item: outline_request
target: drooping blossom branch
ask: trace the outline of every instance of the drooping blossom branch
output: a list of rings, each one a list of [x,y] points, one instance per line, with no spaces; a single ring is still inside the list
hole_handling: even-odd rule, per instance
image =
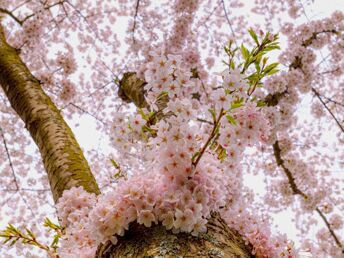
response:
[[[284,161],[281,155],[281,150],[279,146],[279,142],[277,140],[273,145],[273,149],[276,160],[277,165],[280,166],[287,177],[288,178],[288,182],[291,188],[294,195],[299,195],[307,201],[309,198],[303,191],[299,189],[295,182],[295,180],[293,176],[291,171],[284,165]],[[335,242],[337,246],[341,249],[343,254],[344,254],[344,250],[343,246],[330,224],[326,217],[320,209],[319,207],[314,208],[324,222],[327,228]]]
[[[292,191],[293,195],[299,195],[306,201],[311,198],[305,192],[301,190],[297,184],[294,176],[291,170],[286,166],[282,156],[281,150],[278,139],[272,144],[272,146],[275,160],[278,166],[281,167],[283,172],[287,178],[289,186]],[[295,94],[293,91],[293,86],[286,85],[285,88],[281,88],[282,90],[271,93],[266,96],[264,100],[267,105],[273,107],[279,107],[280,101],[286,98],[291,94]],[[325,29],[317,32],[313,32],[309,38],[305,40],[301,41],[296,38],[294,40],[300,43],[301,47],[305,49],[312,46],[313,42],[317,40],[320,35],[333,35],[337,36],[341,34],[335,29]],[[311,73],[308,68],[305,72],[304,67],[308,65],[303,59],[302,54],[294,54],[292,59],[289,65],[289,73],[297,70],[301,71],[304,76],[311,78]],[[343,246],[331,225],[326,217],[319,207],[315,207],[314,209],[319,215],[324,222],[331,236],[339,249],[340,249],[343,254],[344,252]],[[325,107],[330,114],[334,119],[342,131],[343,133],[343,127],[333,113],[326,104],[318,92],[313,86],[309,88]]]

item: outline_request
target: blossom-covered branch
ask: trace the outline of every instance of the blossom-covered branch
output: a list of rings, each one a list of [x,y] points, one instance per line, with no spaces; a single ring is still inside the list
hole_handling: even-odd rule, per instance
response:
[[[287,177],[288,179],[289,184],[293,192],[293,194],[303,196],[301,197],[305,199],[306,202],[309,197],[304,192],[299,189],[295,182],[295,180],[291,171],[284,165],[284,161],[281,155],[281,151],[278,140],[273,145],[274,154],[276,159],[277,165],[281,167],[282,167],[283,171]],[[341,249],[342,249],[342,253],[344,254],[344,251],[342,243],[339,240],[336,234],[332,228],[329,222],[319,207],[314,208],[324,222],[326,226],[334,240],[337,246]]]

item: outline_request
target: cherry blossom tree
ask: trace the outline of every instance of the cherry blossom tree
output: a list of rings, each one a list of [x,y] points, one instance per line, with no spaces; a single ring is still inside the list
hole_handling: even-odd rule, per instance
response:
[[[0,0],[0,139],[0,190],[2,194],[0,216],[7,223],[0,235],[4,242],[0,253],[5,257],[91,257],[300,257],[306,253],[315,257],[344,257],[343,213],[343,177],[338,173],[344,166],[344,80],[344,13],[338,10],[322,18],[309,18],[306,11],[314,5],[313,1],[295,1],[181,0],[171,1],[127,0],[109,1],[53,0]],[[78,126],[86,120],[91,122],[97,133],[87,132],[90,140],[100,136],[96,146],[88,148],[78,143]],[[285,223],[277,218],[286,211],[294,219],[286,223],[299,231],[296,240],[272,226]]]

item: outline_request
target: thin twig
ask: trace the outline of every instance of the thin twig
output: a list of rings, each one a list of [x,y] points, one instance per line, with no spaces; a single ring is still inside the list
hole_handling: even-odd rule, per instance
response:
[[[327,100],[326,104],[329,102],[331,102],[335,104],[336,105],[338,105],[344,107],[344,104],[330,98],[323,95],[321,96]]]
[[[135,45],[136,42],[135,37],[135,31],[137,23],[137,18],[139,9],[140,1],[141,0],[137,0],[136,3],[134,18],[134,21],[132,29],[132,34],[133,44]]]
[[[0,8],[0,13],[3,13],[8,15],[9,16],[21,26],[23,25],[23,21],[21,20],[17,17],[10,11],[6,9]]]
[[[326,225],[331,235],[334,239],[338,247],[342,249],[342,254],[344,254],[344,250],[342,245],[338,238],[332,229],[330,224],[327,220],[327,219],[318,207],[316,209],[317,212],[320,216]]]
[[[225,17],[229,26],[233,36],[234,42],[237,48],[238,48],[238,46],[235,39],[236,37],[235,38],[235,33],[231,23],[229,19],[229,18],[225,5],[224,0],[222,0],[223,10],[224,8]]]
[[[214,123],[204,119],[198,118],[197,117],[197,121],[198,121],[202,123],[206,123],[212,125],[214,125]]]
[[[7,144],[2,128],[0,126],[0,133],[2,137],[4,145],[8,159],[10,166],[14,182],[16,187],[16,191],[19,190],[19,186],[15,173],[13,165],[9,151]]]
[[[31,189],[25,188],[15,189],[17,190],[13,189],[7,189],[5,188],[1,189],[0,187],[0,191],[5,192],[13,192],[24,191],[39,192],[48,192],[52,190],[50,189]]]
[[[197,165],[202,157],[207,148],[209,144],[216,134],[216,129],[217,131],[218,126],[223,115],[224,115],[223,108],[220,111],[218,118],[214,121],[213,127],[212,131],[203,147],[201,149],[197,158],[193,163],[192,161],[192,165],[195,169],[197,166]]]
[[[66,107],[69,105],[73,106],[78,109],[84,113],[89,115],[98,121],[105,125],[105,122],[104,122],[97,117],[93,114],[89,112],[81,107],[71,102],[72,103],[69,103]]]
[[[313,92],[324,106],[326,109],[330,114],[333,118],[341,130],[343,134],[344,132],[344,128],[338,120],[333,113],[328,107],[321,97],[319,93],[317,92],[315,88],[312,88],[312,90]]]

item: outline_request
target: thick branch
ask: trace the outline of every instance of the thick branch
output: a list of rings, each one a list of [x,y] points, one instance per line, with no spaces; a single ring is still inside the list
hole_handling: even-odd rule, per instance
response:
[[[149,106],[145,99],[145,93],[144,87],[147,83],[143,80],[138,78],[135,72],[128,72],[123,75],[122,79],[119,83],[118,96],[124,101],[128,103],[133,103],[139,108],[148,108]],[[172,115],[172,112],[169,112],[166,114],[163,113],[163,109],[167,107],[167,105],[169,98],[167,94],[161,94],[155,103],[158,109],[155,114],[151,119],[150,124],[151,125],[164,117],[168,117]]]
[[[48,96],[44,93],[38,80],[32,75],[27,67],[22,61],[15,49],[7,44],[2,27],[0,25],[0,83],[12,107],[24,122],[27,129],[40,150],[44,165],[47,172],[53,196],[56,202],[61,195],[63,191],[75,186],[83,186],[85,190],[95,193],[100,193],[99,189],[80,148],[71,130],[66,123],[57,108]]]
[[[0,13],[3,13],[8,15],[9,16],[20,25],[22,26],[23,25],[23,21],[21,20],[17,17],[10,11],[6,9],[0,8]]]
[[[128,72],[124,74],[122,79],[119,83],[118,96],[124,101],[129,103],[132,102],[138,107],[140,108],[147,107],[148,105],[144,97],[145,92],[144,87],[147,83],[145,81],[140,79],[137,77],[135,72]]]
[[[283,170],[288,179],[289,184],[294,194],[298,195],[297,194],[302,196],[306,199],[308,199],[307,195],[301,191],[298,187],[295,182],[295,180],[290,170],[285,166],[284,161],[281,156],[281,150],[279,146],[279,142],[277,140],[273,145],[274,154],[275,156],[276,162],[278,166],[282,167]]]

